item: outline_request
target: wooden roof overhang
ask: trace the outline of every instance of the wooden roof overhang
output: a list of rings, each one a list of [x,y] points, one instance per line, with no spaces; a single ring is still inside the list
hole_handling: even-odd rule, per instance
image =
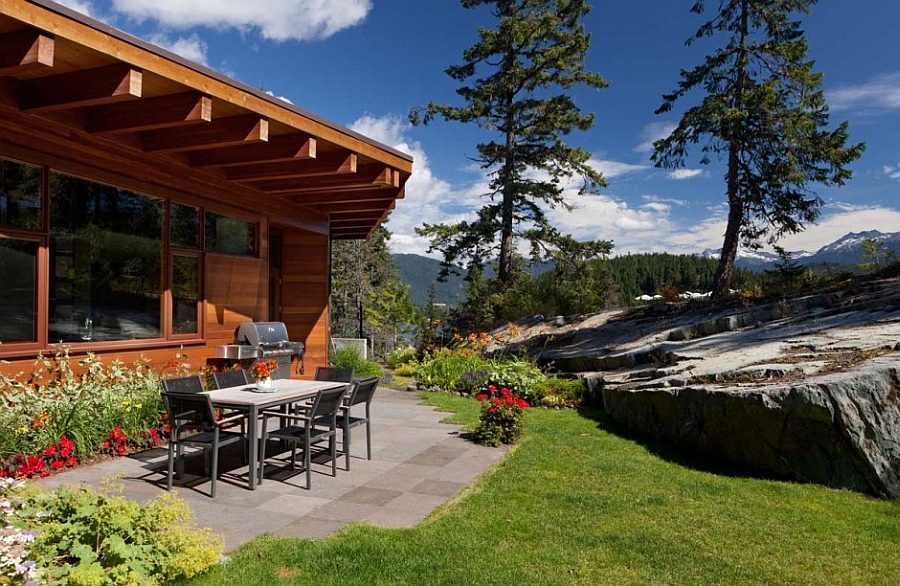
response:
[[[214,183],[251,200],[253,204],[299,215],[304,207],[329,216],[331,239],[355,239],[368,237],[404,195],[404,186],[412,171],[412,157],[303,110],[274,97],[47,0],[5,0],[0,7],[0,125],[23,128],[30,122],[99,156],[125,152],[190,183]]]

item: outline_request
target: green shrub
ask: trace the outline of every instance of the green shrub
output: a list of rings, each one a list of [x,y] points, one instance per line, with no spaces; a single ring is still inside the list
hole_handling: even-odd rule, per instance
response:
[[[447,349],[439,349],[432,355],[426,355],[425,359],[418,365],[413,374],[418,383],[427,387],[437,387],[444,390],[462,390],[463,386],[462,379],[465,372],[475,372],[485,369],[490,369],[490,361],[485,359],[470,351],[454,351]]]
[[[417,350],[413,347],[397,348],[389,354],[386,360],[387,365],[390,369],[395,370],[401,366],[416,362],[417,358]]]
[[[568,379],[549,377],[537,383],[531,389],[531,400],[533,404],[548,407],[564,406],[579,402],[583,399],[586,392],[586,385],[583,379]]]
[[[526,400],[516,397],[506,386],[499,389],[492,384],[485,393],[480,394],[476,397],[481,404],[479,424],[472,434],[473,441],[483,445],[495,446],[514,443],[522,436],[523,430],[524,409],[529,406]]]
[[[534,404],[533,389],[535,385],[548,379],[539,368],[531,362],[523,359],[497,359],[491,361],[488,367],[490,383],[500,387],[505,387],[513,391],[516,395],[525,399]]]
[[[420,363],[416,361],[411,362],[399,365],[391,371],[398,376],[409,377],[414,377],[416,372],[420,365]]]
[[[218,563],[224,546],[223,540],[205,528],[198,528],[194,523],[187,503],[170,493],[165,493],[143,505],[125,499],[109,486],[100,492],[85,487],[75,488],[64,485],[51,492],[41,492],[31,485],[18,493],[22,503],[16,513],[17,525],[37,531],[36,539],[29,545],[29,558],[36,562],[43,583],[101,586],[125,584],[137,586],[154,586],[203,573]]]
[[[332,358],[332,363],[335,368],[350,368],[354,369],[354,376],[358,378],[366,378],[371,377],[384,378],[384,370],[380,365],[375,362],[363,359],[355,349],[348,347],[336,352]]]

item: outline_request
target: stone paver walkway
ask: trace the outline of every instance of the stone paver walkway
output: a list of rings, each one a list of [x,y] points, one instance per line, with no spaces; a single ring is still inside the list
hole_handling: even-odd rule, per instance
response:
[[[176,480],[179,496],[187,500],[200,526],[208,526],[225,538],[226,550],[232,550],[262,533],[305,538],[322,538],[351,523],[360,522],[387,527],[412,527],[504,456],[507,450],[478,446],[460,437],[458,426],[439,423],[447,415],[419,403],[419,398],[409,393],[379,387],[372,404],[372,460],[365,460],[365,428],[353,429],[351,471],[343,470],[344,458],[339,457],[337,477],[330,477],[330,464],[313,465],[312,489],[305,489],[305,473],[299,472],[289,475],[273,466],[267,469],[265,481],[254,491],[247,490],[247,466],[242,464],[239,452],[223,455],[216,499],[209,498],[210,480],[191,475],[190,464],[182,481]],[[42,486],[85,483],[98,488],[106,477],[119,476],[126,497],[140,501],[149,500],[165,490],[166,450],[157,449],[126,457],[77,468],[41,481]]]

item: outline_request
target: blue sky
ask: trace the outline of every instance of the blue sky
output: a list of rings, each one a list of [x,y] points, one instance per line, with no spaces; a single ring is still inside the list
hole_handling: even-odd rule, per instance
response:
[[[392,251],[424,254],[427,244],[413,233],[420,223],[454,221],[468,217],[484,203],[485,176],[471,161],[477,143],[487,137],[477,129],[456,123],[436,121],[426,127],[410,127],[406,117],[411,108],[433,101],[458,104],[456,85],[444,72],[447,66],[460,63],[463,50],[475,43],[477,26],[493,26],[487,10],[466,10],[455,0],[68,0],[66,5],[294,103],[300,107],[414,155],[414,175],[389,222]],[[618,1],[597,1],[585,22],[593,36],[587,64],[611,83],[606,90],[575,89],[578,107],[597,116],[594,129],[571,136],[571,142],[587,150],[610,184],[598,197],[573,197],[575,212],[550,211],[556,225],[580,239],[612,239],[616,253],[662,251],[690,253],[721,246],[726,211],[721,168],[699,165],[695,156],[678,174],[651,166],[649,142],[664,135],[677,121],[677,113],[656,117],[662,94],[675,88],[681,69],[694,67],[716,44],[704,39],[687,48],[683,44],[705,19],[688,12],[694,0]],[[816,70],[822,72],[834,124],[848,119],[852,141],[867,142],[866,154],[852,166],[855,177],[842,188],[816,188],[826,203],[818,223],[780,243],[789,250],[814,250],[854,230],[900,231],[900,53],[896,39],[896,24],[900,19],[900,3],[881,0],[831,0],[818,3],[803,20]],[[706,0],[709,10],[718,6],[717,0]]]

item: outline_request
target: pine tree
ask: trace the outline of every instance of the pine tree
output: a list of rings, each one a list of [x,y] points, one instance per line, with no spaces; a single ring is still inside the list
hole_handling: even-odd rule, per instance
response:
[[[568,207],[563,194],[564,183],[575,175],[583,180],[581,193],[595,192],[605,183],[600,173],[589,165],[589,153],[562,141],[572,130],[589,130],[593,125],[593,114],[583,114],[566,91],[579,84],[601,89],[607,85],[602,76],[585,70],[584,59],[591,40],[580,20],[591,10],[585,0],[461,0],[466,9],[489,4],[497,21],[495,29],[479,29],[479,41],[463,53],[464,64],[447,68],[447,75],[464,85],[456,90],[466,103],[462,106],[432,104],[409,113],[412,124],[429,123],[434,117],[474,124],[495,134],[497,139],[477,145],[478,161],[490,175],[490,202],[480,209],[475,219],[454,224],[426,224],[416,231],[430,240],[431,249],[443,252],[445,274],[455,266],[481,267],[490,258],[498,259],[497,277],[502,284],[510,284],[515,278],[514,263],[517,239],[551,239],[559,235],[545,217],[545,207]]]
[[[863,143],[847,146],[848,134],[846,121],[833,130],[826,130],[830,113],[821,87],[822,75],[812,70],[813,63],[807,60],[807,42],[798,22],[792,19],[794,13],[807,13],[816,0],[719,0],[718,12],[686,44],[705,37],[721,36],[725,44],[692,70],[682,71],[678,89],[664,97],[657,114],[671,111],[677,100],[696,90],[706,92],[699,105],[687,109],[675,130],[666,138],[656,142],[652,158],[658,167],[673,168],[683,166],[691,145],[702,143],[700,164],[709,164],[712,157],[726,159],[725,181],[729,214],[713,295],[716,300],[728,295],[739,242],[756,249],[764,238],[772,244],[784,235],[798,232],[817,219],[822,201],[810,188],[809,184],[841,185],[853,175],[847,166],[863,154]],[[691,11],[702,15],[705,1],[697,0]]]

